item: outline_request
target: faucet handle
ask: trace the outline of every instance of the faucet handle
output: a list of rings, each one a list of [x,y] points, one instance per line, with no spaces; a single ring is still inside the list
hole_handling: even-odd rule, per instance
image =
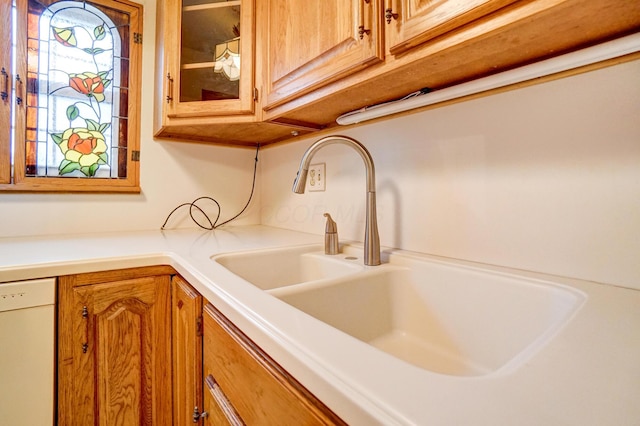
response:
[[[324,215],[327,219],[325,229],[325,254],[334,255],[339,253],[339,243],[338,239],[337,226],[336,222],[332,219],[329,213],[324,213]]]

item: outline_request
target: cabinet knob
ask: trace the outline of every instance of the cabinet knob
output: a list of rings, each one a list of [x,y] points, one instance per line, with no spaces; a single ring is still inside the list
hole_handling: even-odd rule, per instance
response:
[[[393,12],[393,9],[392,0],[385,0],[385,17],[388,25],[389,24],[390,24],[392,19],[395,20],[399,17],[398,13]]]
[[[208,417],[208,413],[206,411],[201,413],[199,412],[199,408],[196,406],[195,405],[193,413],[192,418],[193,423],[198,423],[201,418],[205,418]]]
[[[8,97],[9,88],[8,87],[9,76],[4,67],[3,67],[0,72],[3,82],[3,87],[0,91],[1,100],[6,101]]]

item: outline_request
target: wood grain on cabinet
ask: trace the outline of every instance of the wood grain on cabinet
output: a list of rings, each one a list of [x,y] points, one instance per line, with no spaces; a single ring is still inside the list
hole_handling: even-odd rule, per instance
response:
[[[0,98],[0,184],[10,183],[11,171],[11,159],[9,147],[10,147],[11,115],[12,98],[10,94],[13,77],[11,74],[11,49],[5,48],[0,50],[0,91],[2,95]],[[0,39],[5,40],[11,40],[12,34],[12,25],[11,12],[12,6],[11,2],[3,2],[0,5]]]
[[[195,406],[201,411],[203,406],[202,397],[203,393],[202,378],[202,296],[183,279],[179,276],[174,276],[171,283],[172,291],[171,309],[172,323],[172,334],[171,339],[172,351],[173,426],[181,426],[193,425],[193,414]]]
[[[343,113],[398,98],[425,87],[437,90],[525,65],[640,31],[640,2],[621,0],[521,0],[512,3],[414,46],[412,43],[397,46],[411,47],[396,55],[388,54],[384,62],[367,68],[357,73],[332,82],[265,112],[265,120],[280,120],[285,119],[336,127],[335,119]],[[600,67],[639,57],[631,55],[614,60],[596,64]],[[565,73],[545,79],[537,79],[529,84],[562,77]],[[590,66],[573,71],[573,73],[591,70],[598,67]],[[431,2],[416,2],[425,5]]]
[[[386,4],[391,8],[391,16],[387,17],[387,7],[385,11],[386,29],[385,35],[387,48],[392,55],[398,54],[445,33],[489,14],[508,4],[516,2],[516,0],[392,0],[385,0]]]
[[[341,425],[345,423],[282,368],[238,329],[212,305],[207,303],[203,309],[204,359],[204,377],[211,377],[208,388],[213,389],[213,382],[219,386],[219,390],[230,403],[242,422],[251,425]],[[231,425],[234,420],[227,420]],[[209,404],[213,404],[211,396]]]
[[[316,124],[284,120],[280,123],[262,122],[262,110],[257,107],[262,97],[262,72],[254,67],[258,60],[262,61],[262,52],[256,52],[256,37],[262,37],[263,25],[256,26],[255,3],[251,0],[237,0],[228,3],[232,7],[240,4],[239,26],[241,49],[241,69],[238,99],[198,100],[181,98],[181,80],[188,84],[191,77],[183,73],[193,72],[191,60],[204,60],[201,56],[211,49],[209,60],[213,61],[213,47],[201,47],[208,43],[205,37],[207,31],[217,33],[211,28],[204,28],[208,23],[208,13],[227,6],[226,2],[208,1],[158,0],[156,23],[156,53],[154,119],[154,135],[159,138],[181,141],[195,141],[243,147],[254,147],[283,140],[314,131],[322,127]],[[183,4],[190,9],[190,13],[204,15],[193,22],[201,22],[200,27],[184,28],[182,20]],[[196,43],[193,49],[180,48],[184,33],[203,38],[202,43]],[[201,69],[213,77],[214,73],[212,66]],[[190,58],[195,49],[199,51],[198,59]]]
[[[269,0],[264,2],[263,23],[267,25],[265,50],[267,55],[265,72],[268,76],[265,83],[267,88],[266,99],[262,106],[267,110],[321,86],[356,72],[383,60],[383,50],[379,2],[360,0]]]
[[[161,105],[164,113],[168,117],[199,117],[253,114],[255,104],[254,95],[255,21],[255,9],[252,1],[242,0],[233,2],[173,0],[160,0],[157,6],[159,15],[158,20],[162,19],[163,33],[157,36],[163,41],[163,63],[162,76],[164,101]],[[206,35],[227,34],[228,38],[233,38],[232,26],[237,25],[235,21],[226,21],[234,19],[234,13],[224,11],[231,8],[239,10],[237,28],[243,30],[239,39],[240,46],[241,64],[237,97],[225,96],[215,100],[209,100],[197,90],[196,98],[184,95],[190,76],[191,66],[204,67],[205,75],[214,76],[215,45],[208,45],[214,41],[207,40]],[[216,81],[230,80],[222,77],[208,84],[216,85]],[[182,22],[186,17],[190,17],[189,22]],[[207,28],[211,26],[219,26],[220,28]],[[191,23],[191,27],[182,27]],[[220,16],[220,21],[213,20]]]
[[[171,375],[169,367],[171,358],[171,328],[169,312],[170,306],[170,267],[153,267],[127,270],[64,276],[59,278],[58,299],[58,425],[83,425],[91,424],[109,426],[138,424],[143,425],[162,425],[171,423]]]

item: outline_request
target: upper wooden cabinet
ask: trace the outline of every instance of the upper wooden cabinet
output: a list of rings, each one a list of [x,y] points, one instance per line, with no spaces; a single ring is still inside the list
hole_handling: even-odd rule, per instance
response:
[[[165,84],[165,114],[169,117],[196,117],[222,115],[252,114],[254,110],[254,40],[255,16],[252,1],[231,0],[167,0],[164,7],[166,23],[164,30],[166,39],[174,42],[165,44],[164,72]]]
[[[379,2],[375,0],[269,0],[264,2],[264,23],[267,27],[265,52],[266,56],[266,101],[262,104],[268,109],[321,86],[354,73],[383,60],[383,50]]]
[[[426,41],[486,15],[516,0],[383,0],[317,0],[301,2],[294,0],[267,0],[264,12],[267,27],[266,60],[266,71],[267,98],[262,107],[267,111],[315,89],[351,75],[372,65],[379,64],[385,60],[385,53],[393,55],[401,53]]]
[[[262,122],[261,110],[256,106],[260,96],[259,90],[261,73],[256,73],[256,38],[263,27],[256,27],[256,12],[254,0],[157,0],[156,38],[156,74],[154,128],[155,136],[162,138],[205,141],[228,144],[254,146],[288,138],[292,132],[299,134],[315,129],[296,125],[280,125]]]
[[[625,0],[300,0],[245,0],[224,2],[209,0],[158,0],[155,136],[242,145],[268,144],[336,125],[334,120],[343,113],[396,99],[426,87],[437,90],[525,65],[640,31],[640,2]],[[222,42],[209,42],[219,21],[209,15],[224,9],[235,10],[237,2],[242,56],[238,99],[222,99],[224,90],[194,84],[202,72],[213,76],[214,51]],[[219,40],[236,35],[233,29]]]
[[[436,37],[463,25],[480,18],[504,6],[516,2],[514,0],[385,0],[384,13],[385,17],[387,46],[391,54],[399,54],[428,40]]]
[[[313,60],[306,63],[307,75],[300,74],[296,87],[304,88],[286,102],[278,104],[271,102],[263,106],[266,120],[277,121],[290,120],[335,127],[335,119],[343,113],[400,98],[425,87],[436,90],[483,77],[573,51],[635,32],[640,31],[640,2],[624,0],[538,0],[534,1],[492,0],[380,0],[371,0],[380,7],[380,19],[384,20],[385,60],[337,79],[303,82],[303,77],[314,75],[309,70],[321,63]],[[270,59],[265,65],[273,75],[274,71],[284,67]],[[329,27],[320,27],[313,39],[322,39],[326,34],[321,29]],[[387,25],[387,9],[391,9]]]

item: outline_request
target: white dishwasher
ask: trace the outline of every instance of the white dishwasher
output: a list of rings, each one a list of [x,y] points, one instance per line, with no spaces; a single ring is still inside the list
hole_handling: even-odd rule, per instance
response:
[[[51,278],[18,282],[0,283],[0,425],[18,425],[49,426],[54,424],[54,383],[55,313],[54,309],[55,295],[55,280]]]

